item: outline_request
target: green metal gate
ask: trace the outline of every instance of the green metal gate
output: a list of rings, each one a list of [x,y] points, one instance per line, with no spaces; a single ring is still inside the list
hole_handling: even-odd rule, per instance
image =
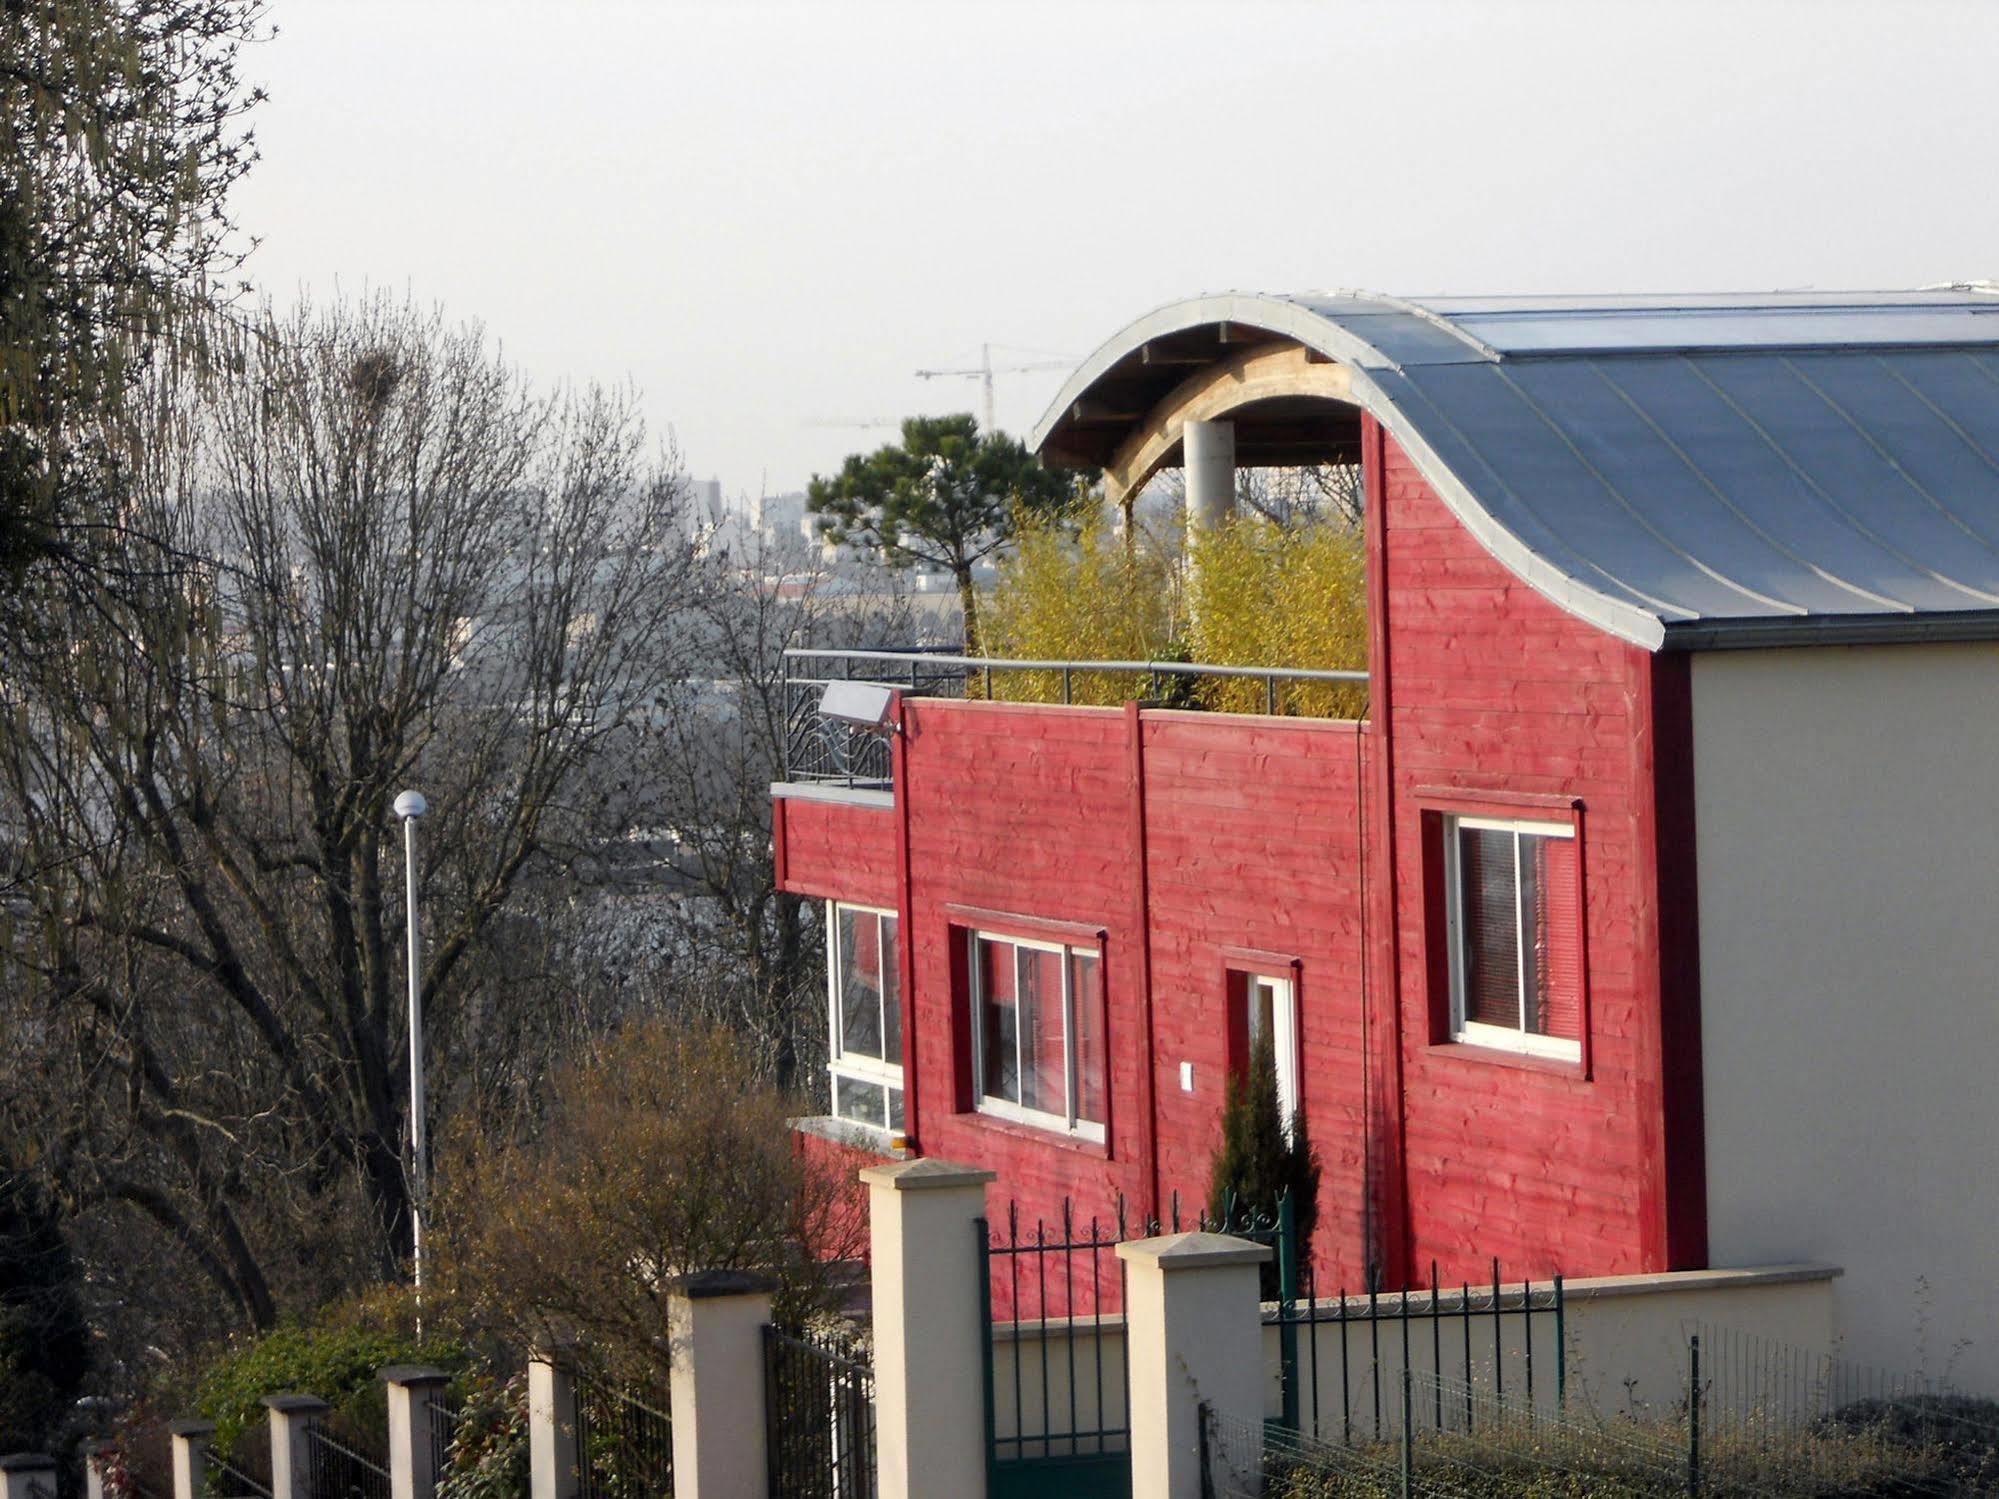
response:
[[[1038,1220],[1025,1231],[1014,1206],[997,1230],[982,1219],[977,1224],[985,1293],[982,1300],[988,1489],[991,1499],[1099,1499],[1122,1499],[1130,1494],[1128,1393],[1123,1344],[1124,1266],[1114,1249],[1128,1235],[1122,1201],[1110,1222],[1094,1216],[1080,1225],[1066,1200],[1059,1224]]]
[[[1177,1196],[1167,1222],[1128,1219],[1122,1198],[1111,1216],[1079,1221],[1066,1200],[1059,1221],[1023,1224],[1014,1206],[998,1227],[981,1218],[977,1226],[985,1293],[982,1303],[988,1482],[990,1499],[1124,1499],[1131,1494],[1129,1400],[1124,1338],[1125,1270],[1115,1251],[1119,1241],[1182,1229]],[[1289,1198],[1273,1214],[1234,1210],[1212,1224],[1204,1211],[1188,1226],[1249,1238],[1275,1247],[1274,1290],[1287,1310],[1295,1297],[1298,1260]],[[1284,1418],[1294,1430],[1298,1421],[1297,1334],[1293,1317],[1279,1316],[1280,1358],[1283,1366]]]

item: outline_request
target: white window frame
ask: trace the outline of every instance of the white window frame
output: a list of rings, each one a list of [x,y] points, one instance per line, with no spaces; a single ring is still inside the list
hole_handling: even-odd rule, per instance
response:
[[[1261,983],[1272,987],[1272,1043],[1277,1072],[1277,1086],[1280,1117],[1287,1139],[1293,1136],[1300,1100],[1300,1073],[1297,1037],[1297,1007],[1296,984],[1292,976],[1254,970],[1237,970],[1242,974],[1245,1012],[1245,1037],[1252,1062],[1256,1051],[1255,1022],[1256,1018],[1255,987]]]
[[[989,930],[969,929],[967,933],[976,1106],[980,1113],[1102,1145],[1106,1139],[1104,1123],[1077,1118],[1078,1082],[1072,982],[1074,957],[1085,956],[1097,962],[1099,1002],[1103,1003],[1103,958],[1098,946],[1087,944],[1068,944]],[[1060,954],[1062,979],[1061,1007],[1064,1068],[1065,1114],[1030,1108],[986,1093],[984,1086],[988,1073],[985,1028],[985,998],[979,948],[982,941],[1005,943],[1015,948]],[[1022,1029],[1018,1010],[1020,978],[1017,963],[1015,973],[1016,1031],[1015,1077],[1024,1076],[1019,1051]],[[1107,1017],[1100,1017],[1106,1029],[1104,1085],[1108,1102],[1109,1070]]]
[[[1541,1035],[1525,1029],[1527,931],[1521,906],[1520,834],[1572,840],[1577,832],[1573,823],[1451,814],[1444,817],[1444,863],[1451,1008],[1450,1028],[1452,1041],[1572,1063],[1581,1061],[1581,1040]],[[1460,832],[1469,830],[1513,833],[1516,952],[1516,992],[1521,1009],[1519,1026],[1509,1028],[1467,1019]]]
[[[842,1051],[843,1023],[841,978],[845,965],[840,940],[840,916],[843,911],[896,921],[896,943],[881,942],[881,972],[886,976],[888,963],[898,962],[901,937],[899,912],[852,902],[826,900],[826,935],[829,1041],[829,1109],[844,1124],[886,1135],[902,1134],[907,1129],[908,1109],[902,1064],[864,1056],[848,1056]],[[839,1113],[838,1084],[843,1077],[853,1082],[878,1085],[903,1096],[903,1125],[876,1124]],[[898,1016],[898,1036],[906,1052],[907,1038]],[[884,1120],[893,1117],[884,1096]]]

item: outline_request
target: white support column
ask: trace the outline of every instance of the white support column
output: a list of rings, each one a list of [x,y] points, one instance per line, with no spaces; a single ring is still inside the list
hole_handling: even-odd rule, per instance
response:
[[[1127,1264],[1126,1313],[1132,1493],[1164,1499],[1199,1499],[1202,1493],[1200,1407],[1204,1402],[1220,1417],[1256,1431],[1262,1422],[1262,1333],[1258,1266],[1272,1256],[1269,1247],[1218,1234],[1188,1232],[1122,1243],[1116,1253]]]
[[[84,1448],[86,1491],[85,1499],[106,1499],[106,1488],[110,1466],[118,1451],[117,1444],[108,1440],[93,1443]]]
[[[440,1393],[450,1377],[438,1368],[416,1365],[392,1365],[377,1371],[386,1388],[388,1424],[388,1452],[392,1499],[433,1499],[438,1475],[431,1432],[433,1398]]]
[[[1190,531],[1212,529],[1234,514],[1236,491],[1236,443],[1233,423],[1225,420],[1212,421],[1189,421],[1183,425],[1183,465],[1188,526]]]
[[[985,1216],[985,1187],[996,1174],[930,1158],[865,1168],[859,1174],[870,1190],[879,1499],[910,1499],[949,1494],[964,1499],[979,1499],[986,1493],[986,1445],[981,1308],[988,1289],[981,1282],[977,1223]]]
[[[531,1355],[528,1371],[531,1479],[529,1499],[576,1499],[579,1487],[576,1436],[577,1414],[574,1372],[559,1352],[537,1352]]]
[[[172,1499],[205,1499],[205,1461],[208,1442],[214,1430],[213,1423],[195,1420],[181,1420],[169,1425],[170,1440]]]
[[[36,1453],[17,1453],[0,1457],[0,1499],[55,1499],[57,1466],[53,1456]]]
[[[671,1355],[670,1388],[675,1499],[768,1499],[763,1329],[770,1320],[771,1279],[753,1273],[717,1270],[680,1277],[669,1287],[668,1314]]]
[[[261,1401],[267,1409],[271,1460],[272,1499],[310,1499],[308,1431],[314,1422],[324,1416],[329,1407],[327,1402],[313,1395],[292,1393],[267,1396]]]

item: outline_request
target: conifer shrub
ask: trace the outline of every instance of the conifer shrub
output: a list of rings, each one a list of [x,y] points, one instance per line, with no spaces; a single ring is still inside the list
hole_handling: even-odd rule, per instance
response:
[[[1287,1135],[1280,1112],[1272,1039],[1264,1035],[1254,1047],[1246,1070],[1229,1080],[1222,1117],[1221,1137],[1212,1163],[1208,1207],[1208,1221],[1225,1227],[1246,1213],[1275,1220],[1282,1199],[1291,1198],[1300,1271],[1306,1265],[1317,1217],[1320,1166],[1301,1111]],[[1278,1289],[1275,1260],[1264,1267],[1263,1299],[1275,1299]]]

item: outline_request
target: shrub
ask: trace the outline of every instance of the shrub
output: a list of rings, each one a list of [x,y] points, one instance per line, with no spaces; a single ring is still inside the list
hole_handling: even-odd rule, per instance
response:
[[[1142,660],[1172,658],[1178,582],[1169,559],[1151,546],[1129,547],[1098,520],[1072,533],[1067,523],[1045,520],[1021,524],[1014,552],[1002,560],[985,619],[985,652],[998,658],[1075,660]],[[1147,680],[1131,674],[1080,672],[1072,674],[1071,702],[1106,705],[1155,694]],[[1015,701],[1060,702],[1063,683],[1057,672],[1008,673],[994,682],[995,696]]]
[[[530,1448],[526,1375],[518,1372],[506,1381],[478,1382],[465,1393],[447,1457],[447,1469],[438,1482],[437,1499],[520,1499],[530,1488]]]
[[[1316,1219],[1320,1168],[1300,1111],[1288,1138],[1281,1119],[1274,1052],[1270,1036],[1260,1037],[1245,1071],[1229,1081],[1222,1118],[1222,1137],[1212,1164],[1208,1212],[1210,1221],[1226,1225],[1234,1212],[1276,1215],[1281,1199],[1290,1196],[1301,1268],[1307,1260]],[[1277,1290],[1275,1264],[1265,1266],[1264,1299],[1273,1299]]]
[[[452,1368],[464,1362],[463,1348],[453,1339],[436,1335],[420,1342],[413,1333],[413,1307],[406,1291],[386,1287],[361,1298],[324,1309],[313,1321],[288,1323],[230,1348],[208,1365],[196,1385],[193,1405],[203,1417],[216,1423],[214,1446],[225,1458],[232,1455],[244,1433],[261,1429],[266,1418],[263,1397],[279,1393],[308,1393],[330,1402],[337,1420],[369,1433],[385,1430],[385,1402],[376,1373],[387,1364],[427,1363]]]
[[[991,656],[1051,660],[1152,660],[1309,669],[1363,669],[1367,659],[1364,546],[1358,530],[1332,523],[1285,527],[1256,515],[1242,515],[1196,538],[1183,558],[1177,535],[1164,542],[1143,534],[1131,545],[1097,521],[1073,531],[1065,520],[1023,525],[986,609],[985,642]],[[1071,673],[1071,702],[1109,705],[1136,697],[1222,711],[1263,712],[1268,698],[1261,681],[1078,671]],[[1364,685],[1288,683],[1276,692],[1279,711],[1305,716],[1358,717],[1366,712]],[[994,679],[994,696],[1018,701],[1061,701],[1059,672],[1012,672]]]
[[[1367,623],[1364,546],[1360,532],[1337,524],[1284,528],[1256,516],[1240,515],[1192,540],[1190,643],[1194,660],[1210,664],[1277,666],[1301,669],[1364,669],[1367,663]],[[1283,712],[1316,717],[1361,717],[1368,709],[1365,685],[1290,683],[1279,686],[1278,701]],[[1218,711],[1262,712],[1266,701],[1261,682],[1217,679],[1202,684],[1206,705]]]
[[[802,1316],[831,1297],[828,1267],[801,1249],[807,1243],[831,1259],[857,1247],[834,1242],[852,1219],[842,1213],[844,1184],[818,1171],[793,1147],[788,1100],[757,1077],[744,1040],[719,1027],[652,1021],[625,1026],[550,1075],[548,1112],[535,1139],[488,1141],[469,1117],[445,1134],[437,1228],[439,1281],[468,1324],[500,1344],[579,1341],[578,1353],[619,1378],[663,1380],[668,1366],[666,1299],[673,1276],[706,1269],[757,1270],[776,1276],[779,1317]]]
[[[1869,1437],[1887,1450],[1924,1459],[1935,1481],[1947,1482],[1966,1494],[1999,1492],[1999,1401],[1959,1395],[1928,1394],[1890,1400],[1868,1399],[1846,1405],[1820,1421],[1814,1434],[1820,1438]]]

